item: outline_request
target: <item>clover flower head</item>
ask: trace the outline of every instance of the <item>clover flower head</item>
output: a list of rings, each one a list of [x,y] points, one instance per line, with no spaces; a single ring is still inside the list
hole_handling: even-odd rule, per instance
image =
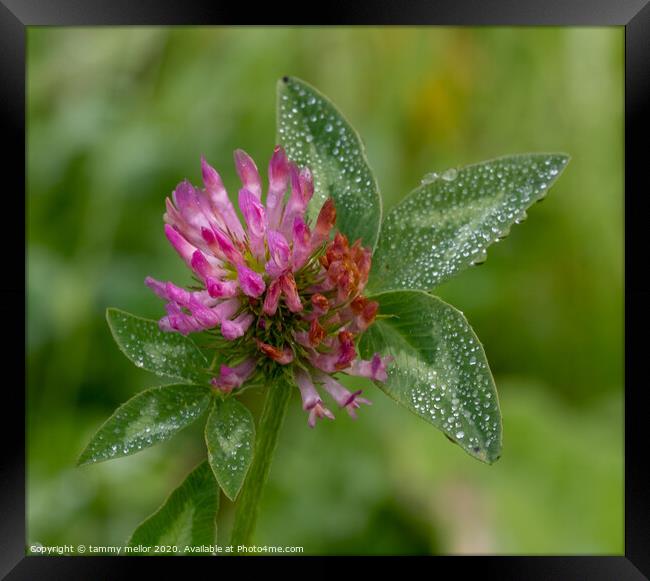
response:
[[[320,418],[335,419],[320,397],[317,385],[330,395],[333,401],[354,418],[361,404],[371,404],[358,391],[352,393],[334,378],[337,373],[367,377],[377,381],[386,381],[386,366],[391,358],[376,354],[369,360],[359,360],[355,341],[375,320],[379,304],[363,296],[371,265],[371,251],[358,240],[351,244],[344,234],[334,231],[336,211],[332,198],[325,201],[313,226],[307,221],[307,207],[314,193],[314,181],[309,168],[300,168],[288,159],[283,149],[277,145],[268,166],[268,190],[263,204],[261,178],[256,164],[243,150],[234,151],[235,165],[243,186],[239,191],[238,202],[244,221],[240,222],[217,171],[202,158],[201,163],[204,188],[197,188],[187,181],[181,182],[166,201],[165,234],[174,248],[194,274],[198,285],[190,290],[149,277],[144,281],[166,304],[166,315],[159,322],[160,330],[184,334],[205,332],[211,335],[223,361],[212,381],[213,388],[229,393],[254,383],[257,377],[271,378],[279,373],[289,372],[301,391],[303,407],[308,413],[308,423],[312,428]]]

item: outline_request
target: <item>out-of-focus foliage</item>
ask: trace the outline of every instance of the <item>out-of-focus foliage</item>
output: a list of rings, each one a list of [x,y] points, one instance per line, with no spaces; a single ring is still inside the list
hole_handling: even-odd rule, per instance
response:
[[[499,390],[504,432],[503,458],[490,467],[474,461],[424,422],[398,407],[374,386],[367,391],[375,406],[363,410],[357,423],[342,415],[309,431],[296,397],[281,437],[256,536],[257,544],[305,546],[305,553],[620,553],[623,549],[622,361],[623,145],[623,29],[455,28],[420,29],[148,28],[29,29],[28,35],[28,539],[28,543],[120,545],[205,455],[200,421],[164,444],[112,462],[78,468],[74,465],[87,440],[118,405],[155,382],[151,375],[128,364],[112,341],[103,313],[111,305],[154,319],[163,314],[162,305],[142,283],[146,275],[183,282],[189,276],[162,234],[163,199],[183,177],[199,183],[201,153],[218,169],[233,194],[238,186],[231,153],[240,146],[258,160],[269,159],[275,141],[275,81],[285,73],[305,79],[334,100],[363,137],[387,210],[414,188],[425,173],[523,151],[566,151],[573,159],[544,202],[531,208],[526,225],[514,227],[508,239],[490,249],[487,262],[442,285],[435,292],[463,311],[483,343]],[[218,534],[224,543],[232,518],[232,505],[223,495]],[[259,411],[261,389],[246,393],[246,403]]]

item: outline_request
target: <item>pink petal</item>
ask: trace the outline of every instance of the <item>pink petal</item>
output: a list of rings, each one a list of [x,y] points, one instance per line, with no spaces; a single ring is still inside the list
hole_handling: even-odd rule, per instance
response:
[[[350,375],[366,377],[376,381],[386,382],[387,378],[386,366],[395,358],[391,356],[380,357],[379,354],[374,354],[371,360],[355,360],[349,368],[344,370],[344,372]]]
[[[299,176],[300,192],[301,194],[303,207],[306,208],[313,195],[314,191],[314,187],[313,176],[309,168],[305,167],[300,172]]]
[[[359,397],[362,392],[361,390],[351,392],[330,376],[320,372],[316,377],[317,381],[321,382],[326,390],[336,402],[339,407],[346,409],[351,417],[356,419],[356,414],[355,410],[359,408],[360,404],[373,405],[370,401],[364,398]]]
[[[182,306],[188,306],[194,294],[188,291],[177,286],[170,282],[167,282],[165,286],[166,286],[166,293],[170,300],[175,302]],[[197,295],[196,299],[203,303]]]
[[[239,205],[247,224],[248,237],[251,250],[255,257],[260,260],[264,259],[265,252],[264,237],[266,229],[266,216],[264,208],[257,197],[247,189],[242,189],[239,193]]]
[[[164,229],[166,236],[176,251],[186,263],[190,268],[193,255],[197,248],[188,242],[178,231],[168,224],[165,224]]]
[[[277,310],[279,302],[281,291],[281,284],[278,278],[270,283],[268,290],[265,296],[263,307],[263,312],[268,315],[274,315]]]
[[[320,397],[308,373],[300,368],[296,367],[294,370],[294,377],[301,393],[302,401],[304,410],[309,410],[321,401]]]
[[[285,208],[282,220],[281,230],[287,234],[291,233],[295,217],[304,215],[306,208],[306,204],[303,197],[301,189],[300,173],[298,168],[295,163],[289,161],[289,169],[291,185],[291,192]]]
[[[245,295],[255,298],[261,296],[265,289],[265,284],[262,276],[258,273],[249,268],[243,264],[239,264],[237,267],[238,278],[240,286]]]
[[[253,160],[247,153],[240,149],[239,149],[234,152],[235,161],[237,172],[244,187],[257,197],[258,201],[261,197],[261,182],[258,170]]]
[[[309,361],[314,367],[327,373],[333,373],[337,371],[336,363],[339,357],[338,353],[315,353],[309,357]]]
[[[312,247],[314,250],[320,246],[324,242],[329,239],[330,233],[336,221],[336,210],[332,198],[328,198],[323,205],[319,213],[316,225],[312,234]]]
[[[294,220],[293,229],[293,240],[292,263],[293,270],[294,272],[302,267],[307,260],[311,252],[311,236],[309,228],[302,217],[303,216],[296,216]]]
[[[288,268],[291,251],[287,242],[283,235],[276,231],[270,231],[268,234],[267,239],[270,257],[279,272]]]
[[[163,217],[165,222],[179,231],[187,231],[188,236],[194,241],[197,235],[195,229],[188,224],[174,205],[171,199],[168,197],[165,199],[166,211]],[[189,230],[193,230],[190,235]]]
[[[207,329],[217,326],[221,320],[219,310],[209,308],[199,301],[192,297],[187,307],[190,309],[193,316],[197,321]]]
[[[210,277],[206,277],[206,283],[207,289],[210,296],[216,298],[226,298],[236,296],[239,286],[236,280],[221,280]]]
[[[189,181],[185,180],[178,185],[172,194],[175,204],[184,220],[191,226],[199,230],[203,227],[210,227],[208,216],[205,215],[201,204],[199,193]]]
[[[145,277],[145,285],[151,289],[156,295],[165,300],[170,300],[166,292],[166,287],[165,283],[157,280],[149,276]]]
[[[243,313],[233,320],[223,320],[221,324],[221,332],[225,339],[229,340],[233,340],[243,336],[254,320],[254,316],[249,313]]]
[[[211,309],[214,313],[215,312],[220,322],[224,320],[229,319],[240,309],[241,305],[240,299],[236,298],[232,298],[223,301],[216,306]]]
[[[349,366],[356,357],[356,353],[353,336],[349,331],[342,331],[338,333],[339,345],[339,357],[336,364],[337,369],[343,369]]]
[[[264,208],[257,197],[253,193],[246,189],[242,189],[239,193],[239,205],[248,226],[249,235],[258,238],[263,237],[265,233],[265,212]]]
[[[314,428],[316,424],[317,419],[321,419],[325,417],[331,420],[335,420],[335,417],[331,411],[325,407],[319,401],[310,411],[308,420],[308,424],[310,428]]]
[[[299,344],[308,349],[312,349],[313,346],[310,340],[308,331],[294,331],[293,334],[294,338]]]
[[[269,164],[269,184],[272,191],[284,193],[288,185],[289,169],[288,161],[284,149],[278,144],[274,149],[272,157]]]
[[[285,192],[288,184],[289,170],[288,162],[285,152],[281,146],[276,146],[272,157],[269,164],[269,189],[266,201],[267,215],[268,224],[270,228],[277,228],[282,210],[282,204]]]
[[[353,398],[353,394],[342,385],[330,376],[326,374],[320,373],[317,377],[318,381],[322,382],[324,388],[332,397],[340,407],[345,407],[351,400]]]
[[[228,393],[234,389],[239,387],[248,379],[255,369],[256,361],[254,358],[249,358],[240,364],[234,367],[229,367],[221,364],[219,376],[212,379],[211,384]]]
[[[236,265],[244,260],[241,254],[234,245],[232,241],[228,236],[218,229],[212,229],[208,235],[207,231],[203,236],[208,237],[213,236],[214,240],[214,245],[213,247],[218,254],[222,256],[228,261]]]
[[[192,316],[184,313],[176,303],[171,302],[166,305],[166,308],[168,315],[159,321],[159,328],[164,331],[174,330],[186,335],[191,332],[196,332],[204,330],[206,327]]]
[[[244,234],[242,226],[238,217],[223,185],[221,178],[214,168],[209,165],[203,156],[201,162],[202,173],[207,195],[213,210],[216,214],[220,216],[226,229],[239,239],[243,239]]]
[[[196,250],[193,254],[190,263],[191,269],[201,278],[205,280],[208,277],[220,277],[225,276],[226,272],[218,265],[222,263],[217,259],[213,257],[207,258],[200,250]]]
[[[303,308],[297,289],[295,280],[292,274],[289,273],[282,276],[278,279],[281,285],[282,291],[285,297],[286,303],[291,312],[299,312],[303,310]]]

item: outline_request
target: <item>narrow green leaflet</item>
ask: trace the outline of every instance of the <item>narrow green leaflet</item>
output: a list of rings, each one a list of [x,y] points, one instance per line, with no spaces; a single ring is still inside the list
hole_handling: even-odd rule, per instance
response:
[[[252,460],[254,451],[255,427],[253,418],[249,410],[237,400],[231,397],[224,400],[215,399],[214,404],[207,421],[205,429],[205,436],[209,462],[220,486],[228,498],[235,500],[244,480]]]
[[[204,461],[189,474],[180,486],[176,488],[157,511],[140,524],[126,544],[136,549],[135,553],[160,556],[160,553],[154,553],[154,547],[165,547],[165,554],[177,555],[184,554],[210,554],[209,546],[214,546],[216,542],[216,520],[219,504],[219,489],[207,461]],[[176,551],[169,547],[177,547]]]
[[[101,426],[79,458],[78,465],[99,462],[133,454],[143,449],[170,438],[182,429],[193,422],[207,409],[211,396],[210,388],[192,385],[169,385],[148,389],[138,394],[117,409],[111,417]]]
[[[487,247],[509,233],[511,225],[524,219],[528,207],[543,197],[568,163],[568,156],[561,154],[524,154],[503,157],[457,169],[452,168],[439,175],[432,175],[385,216],[377,249],[373,257],[373,265],[368,288],[373,292],[405,288],[429,290],[472,265],[485,261]]]
[[[204,356],[191,340],[178,333],[165,333],[160,330],[156,321],[139,317],[118,309],[109,308],[106,315],[109,326],[116,342],[125,355],[137,366],[160,376],[168,377],[190,383],[204,383],[208,381],[206,374],[208,363]]]
[[[314,177],[315,192],[308,212],[312,219],[316,217],[324,201],[331,196],[334,200],[337,211],[337,229],[347,235],[352,242],[361,237],[364,246],[375,247],[381,222],[381,199],[375,178],[368,164],[360,137],[334,105],[312,86],[297,78],[285,77],[278,82],[278,97],[277,124],[279,141],[285,147],[288,157],[299,165],[309,167]]]
[[[372,297],[380,303],[379,312],[382,316],[362,336],[360,351],[365,358],[376,352],[396,358],[388,365],[388,381],[376,384],[396,401],[441,430],[471,455],[487,463],[492,463],[499,457],[501,450],[501,418],[495,385],[481,344],[462,313],[438,298],[421,291],[391,291]]]

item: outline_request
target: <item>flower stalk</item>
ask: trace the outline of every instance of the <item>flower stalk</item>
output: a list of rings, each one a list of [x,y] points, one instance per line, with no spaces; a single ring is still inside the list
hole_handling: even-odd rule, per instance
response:
[[[255,446],[255,456],[241,491],[237,505],[234,524],[231,539],[231,544],[238,553],[237,547],[251,544],[259,511],[260,502],[269,473],[280,430],[285,418],[291,396],[292,384],[281,375],[276,381],[267,387],[267,394],[257,430]]]

